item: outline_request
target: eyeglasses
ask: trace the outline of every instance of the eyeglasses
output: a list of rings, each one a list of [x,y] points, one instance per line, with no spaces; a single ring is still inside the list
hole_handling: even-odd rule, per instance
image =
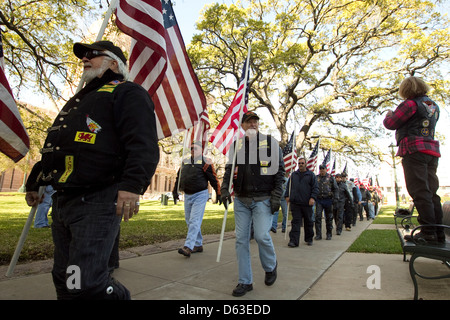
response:
[[[108,56],[109,58],[109,55],[101,51],[95,50],[91,50],[93,51],[86,51],[83,56],[90,60],[97,57],[102,56]]]

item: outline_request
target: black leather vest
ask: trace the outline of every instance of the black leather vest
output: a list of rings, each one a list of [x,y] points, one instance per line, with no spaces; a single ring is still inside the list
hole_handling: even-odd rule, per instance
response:
[[[417,110],[415,114],[411,118],[411,119],[398,129],[396,131],[396,137],[397,145],[399,145],[402,139],[408,136],[415,136],[422,137],[427,140],[434,140],[435,130],[436,124],[439,118],[439,108],[437,104],[432,100],[426,96],[423,96],[418,98],[413,99],[417,106]]]

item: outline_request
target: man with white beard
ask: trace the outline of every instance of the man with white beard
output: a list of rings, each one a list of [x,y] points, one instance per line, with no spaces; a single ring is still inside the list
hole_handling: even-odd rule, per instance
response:
[[[147,91],[137,84],[127,81],[126,59],[121,49],[109,41],[99,41],[91,44],[75,43],[73,49],[76,56],[81,59],[84,67],[82,80],[87,85],[68,101],[56,118],[41,150],[42,158],[33,168],[26,185],[26,200],[28,205],[33,206],[40,202],[37,191],[40,186],[52,185],[56,192],[53,197],[52,224],[52,234],[55,247],[52,275],[58,299],[131,299],[127,288],[110,276],[108,263],[122,218],[126,221],[139,211],[139,198],[146,190],[156,169],[159,160],[154,105]]]
[[[269,135],[265,135],[258,132],[259,118],[254,112],[250,111],[243,114],[242,127],[245,132],[245,137],[238,140],[236,145],[237,151],[235,169],[234,173],[231,172],[232,164],[226,165],[221,192],[221,200],[226,205],[232,201],[229,191],[229,185],[233,182],[235,197],[234,206],[236,241],[236,250],[239,274],[238,284],[231,294],[234,296],[242,296],[253,289],[253,282],[250,251],[250,232],[253,224],[254,237],[258,245],[261,264],[265,272],[265,284],[269,286],[273,285],[277,277],[277,260],[270,232],[274,213],[279,210],[283,187],[285,171],[282,153],[277,141]],[[233,181],[230,180],[233,173]]]

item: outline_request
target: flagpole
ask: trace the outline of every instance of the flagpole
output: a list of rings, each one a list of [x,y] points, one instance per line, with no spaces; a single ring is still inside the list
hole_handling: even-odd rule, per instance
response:
[[[293,142],[293,144],[291,157],[294,161],[294,154],[296,154],[296,136],[295,134],[296,130],[296,126],[294,122]],[[287,238],[287,231],[288,219],[290,208],[290,200],[287,206],[286,220],[286,224],[285,241]],[[296,166],[296,164],[293,169],[291,171],[289,178],[289,200],[290,198],[290,197],[292,181],[291,176],[292,178],[292,174],[295,170]]]
[[[7,277],[11,276],[14,271],[16,264],[18,260],[25,241],[30,228],[32,223],[39,204],[39,200],[40,200],[44,192],[45,188],[45,186],[40,186],[38,192],[38,199],[39,199],[37,204],[31,208],[30,212],[17,245],[6,274]]]
[[[105,17],[100,28],[99,33],[98,33],[96,38],[96,42],[101,40],[104,34],[110,18],[112,14],[116,7],[117,3],[118,0],[112,0],[111,3],[106,12]],[[81,80],[78,85],[76,92],[77,93],[82,89],[84,85],[84,81]]]
[[[251,46],[250,44],[248,51],[246,63],[246,66],[244,82],[243,95],[242,99],[240,103],[239,120],[239,124],[237,130],[235,134],[236,135],[236,139],[234,144],[235,146],[233,155],[233,159],[232,166],[230,174],[230,180],[228,188],[228,193],[231,194],[231,190],[236,162],[237,154],[237,148],[238,140],[240,137],[240,133],[242,121],[242,116],[243,108],[245,104],[245,100],[247,88],[248,76],[250,65],[250,58]],[[223,244],[224,234],[225,230],[228,211],[228,204],[229,206],[228,200],[226,200],[225,209],[220,238],[216,262],[220,262],[221,253]]]

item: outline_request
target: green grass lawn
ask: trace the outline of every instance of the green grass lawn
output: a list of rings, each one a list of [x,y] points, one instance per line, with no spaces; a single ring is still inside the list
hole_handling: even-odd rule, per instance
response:
[[[185,239],[187,228],[184,218],[184,207],[183,202],[174,205],[172,200],[167,206],[162,206],[159,201],[141,201],[139,213],[127,222],[121,224],[120,249],[157,243],[178,239]],[[0,264],[9,264],[31,209],[26,205],[23,193],[0,193]],[[48,259],[53,257],[53,244],[50,228],[35,229],[32,225],[30,229],[19,259],[21,261]],[[220,234],[223,221],[224,207],[217,204],[207,203],[202,228],[202,234]],[[226,231],[234,231],[234,217],[233,206],[231,205],[227,217]],[[51,223],[51,216],[48,221]]]
[[[388,230],[370,229],[362,232],[361,234],[349,248],[347,251],[350,252],[372,253],[401,254],[403,253],[396,230]],[[372,224],[395,224],[394,218],[395,206],[383,206]]]
[[[184,218],[184,209],[182,201],[175,206],[171,200],[167,206],[162,206],[159,201],[141,201],[140,212],[127,222],[121,224],[120,249],[158,243],[178,239],[185,239],[187,228]],[[26,205],[23,193],[0,193],[0,265],[9,264],[31,209]],[[360,236],[350,247],[347,251],[354,252],[401,254],[402,250],[395,230],[365,230]],[[48,259],[53,258],[53,244],[50,228],[35,229],[31,227],[20,256],[19,261],[26,261]],[[207,203],[202,226],[202,234],[220,234],[223,220],[224,208],[217,204]],[[378,224],[394,224],[393,214],[396,206],[383,206],[373,223]],[[234,215],[232,204],[227,216],[226,232],[234,230]],[[278,220],[282,219],[281,213]],[[51,224],[51,216],[48,220]]]

